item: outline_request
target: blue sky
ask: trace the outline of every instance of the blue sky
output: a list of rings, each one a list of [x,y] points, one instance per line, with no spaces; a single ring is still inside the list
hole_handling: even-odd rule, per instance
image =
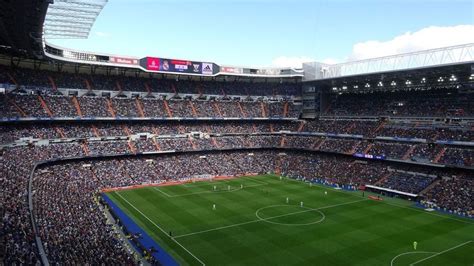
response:
[[[215,62],[224,65],[255,66],[277,66],[297,64],[302,61],[314,60],[332,63],[424,49],[470,42],[474,42],[474,0],[363,0],[359,1],[339,0],[253,0],[179,0],[110,0],[93,26],[89,39],[85,40],[50,40],[53,44],[82,50],[141,57],[152,56]]]

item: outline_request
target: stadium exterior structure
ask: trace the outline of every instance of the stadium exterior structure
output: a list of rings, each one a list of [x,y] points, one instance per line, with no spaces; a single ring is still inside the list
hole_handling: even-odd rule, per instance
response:
[[[342,78],[357,77],[361,80],[375,73],[384,74],[400,72],[408,72],[415,76],[418,71],[424,69],[433,69],[445,66],[471,65],[470,73],[472,74],[472,63],[474,63],[474,43],[404,54],[331,65],[314,62],[310,62],[303,65],[303,69],[285,68],[261,68],[226,66],[208,62],[197,62],[189,60],[174,60],[179,65],[179,69],[170,69],[162,64],[154,67],[146,64],[152,62],[151,57],[147,57],[142,59],[126,56],[92,53],[59,47],[48,43],[46,39],[71,38],[88,38],[92,26],[109,0],[52,0],[34,2],[31,8],[25,8],[20,1],[9,2],[5,7],[18,17],[26,17],[21,13],[27,10],[34,10],[33,14],[26,16],[31,20],[28,25],[20,27],[13,27],[4,32],[0,32],[0,53],[10,55],[11,62],[17,64],[26,58],[31,59],[41,59],[33,63],[38,64],[44,62],[61,67],[66,63],[72,63],[76,68],[89,67],[92,74],[99,68],[103,66],[111,75],[114,71],[124,73],[131,70],[138,70],[134,74],[142,72],[161,74],[157,77],[177,78],[187,76],[220,81],[235,78],[246,80],[266,82],[298,80],[307,81],[325,80],[334,83]],[[0,22],[7,21],[15,21],[15,18],[5,17]],[[202,63],[198,68],[192,63]],[[458,82],[463,80],[464,76],[459,76]],[[202,66],[208,66],[204,72]],[[54,60],[40,60],[49,58]]]
[[[80,51],[57,46],[49,43],[45,39],[43,45],[45,55],[52,59],[63,61],[68,63],[93,65],[105,67],[126,68],[152,73],[156,73],[180,76],[196,76],[201,77],[234,76],[272,79],[295,78],[305,82],[320,81],[331,81],[358,77],[363,78],[371,75],[404,72],[415,74],[423,70],[438,69],[443,67],[447,70],[456,70],[457,66],[474,67],[474,43],[389,56],[330,65],[317,62],[303,63],[303,69],[287,68],[256,68],[219,65],[213,62],[213,68],[211,73],[202,72],[202,68],[191,72],[192,63],[205,64],[207,63],[189,60],[157,58],[149,56],[144,58]],[[146,62],[153,59],[176,61],[176,65],[184,65],[186,69],[175,70],[165,69],[161,66],[153,67]],[[459,76],[459,81],[465,81],[469,76]]]
[[[302,69],[288,68],[259,68],[230,66],[222,65],[212,62],[172,59],[148,56],[144,58],[80,51],[57,46],[47,42],[45,38],[71,35],[70,30],[65,27],[59,27],[54,33],[58,36],[43,34],[43,45],[44,55],[53,60],[52,64],[58,64],[58,68],[62,68],[64,64],[69,64],[82,67],[89,66],[91,73],[101,68],[108,74],[119,72],[124,75],[128,72],[138,76],[146,74],[152,77],[175,79],[226,81],[273,82],[302,82],[301,100],[303,104],[302,113],[302,118],[317,118],[329,104],[329,94],[336,93],[343,93],[406,90],[420,90],[438,88],[453,88],[470,91],[474,90],[474,43],[382,57],[335,64],[325,64],[317,62],[304,63]],[[58,18],[47,14],[45,25],[51,25]],[[92,14],[98,16],[102,6],[96,6]],[[88,26],[92,25],[95,19],[89,18]],[[83,37],[82,33],[75,37]],[[69,3],[60,3],[67,6]]]
[[[337,93],[428,89],[446,87],[470,91],[474,89],[474,44],[467,44],[423,51],[331,65],[314,62],[304,64],[303,69],[283,68],[257,68],[226,66],[222,66],[215,63],[160,58],[154,57],[137,58],[127,56],[100,54],[68,49],[52,45],[44,41],[44,52],[46,56],[55,60],[72,64],[89,65],[106,68],[108,74],[113,69],[121,69],[121,73],[132,70],[137,76],[146,73],[163,78],[226,81],[237,80],[255,82],[303,82],[301,99],[303,103],[303,118],[315,118],[329,105],[328,94]],[[205,71],[205,66],[211,67],[209,71]]]
[[[474,92],[474,43],[447,47],[370,59],[331,65],[314,62],[303,64],[304,73],[302,94],[303,108],[303,118],[314,118],[319,116],[327,107],[329,103],[329,94],[362,93],[381,91],[396,91],[403,90],[408,91],[425,90],[441,88],[453,88],[467,93]]]

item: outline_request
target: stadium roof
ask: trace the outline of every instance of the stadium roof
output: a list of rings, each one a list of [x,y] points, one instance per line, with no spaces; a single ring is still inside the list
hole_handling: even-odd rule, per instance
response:
[[[41,40],[44,18],[49,3],[45,0],[30,1],[32,0],[22,0],[6,1],[4,0],[0,2],[0,52],[18,56],[35,55],[41,55],[43,49]]]
[[[43,36],[47,39],[61,39],[65,38],[70,39],[84,39],[88,38],[91,29],[96,19],[109,0],[55,0],[53,4],[50,4],[47,11],[43,29],[44,31]]]
[[[467,44],[428,50],[403,54],[382,57],[331,65],[316,62],[312,62],[303,64],[304,74],[304,81],[331,79],[362,75],[419,69],[459,64],[474,62],[474,43]]]

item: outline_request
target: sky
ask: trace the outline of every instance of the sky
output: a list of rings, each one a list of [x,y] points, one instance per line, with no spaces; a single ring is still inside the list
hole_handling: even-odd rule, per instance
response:
[[[474,43],[474,0],[207,0],[109,0],[92,27],[89,38],[81,40],[47,40],[52,43],[60,46],[87,51],[137,57],[151,56],[213,62],[223,65],[261,67],[300,67],[302,62],[317,61],[327,63],[338,63],[468,43]]]

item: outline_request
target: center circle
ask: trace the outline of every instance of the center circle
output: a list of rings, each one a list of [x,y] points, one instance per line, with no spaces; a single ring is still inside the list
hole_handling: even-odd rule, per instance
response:
[[[272,205],[264,207],[258,209],[255,213],[256,217],[260,220],[268,223],[280,225],[291,226],[302,226],[316,224],[322,222],[325,218],[324,213],[319,210],[306,207],[302,207],[294,205]],[[275,219],[288,216],[297,215],[303,213],[312,213],[314,212],[318,213],[321,217],[315,221],[304,223],[299,223],[295,222],[287,223],[274,221]],[[261,213],[265,210],[273,209],[274,208],[291,208],[295,210],[290,212],[278,215],[272,216],[266,218],[262,217]]]

